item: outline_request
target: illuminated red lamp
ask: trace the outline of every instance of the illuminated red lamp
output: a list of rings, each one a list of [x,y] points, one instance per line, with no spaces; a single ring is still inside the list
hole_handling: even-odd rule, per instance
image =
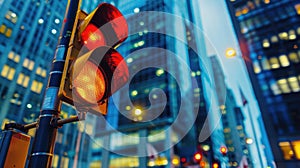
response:
[[[80,23],[79,30],[79,34],[84,46],[89,50],[95,49],[97,47],[105,45],[108,46],[115,47],[126,39],[128,35],[128,27],[126,19],[118,9],[112,5],[107,3],[102,3],[92,12]]]
[[[128,82],[129,75],[128,68],[122,56],[115,50],[109,47],[103,46],[95,49],[76,59],[73,70],[73,97],[76,102],[84,102],[88,104],[92,104],[99,103],[106,99]]]

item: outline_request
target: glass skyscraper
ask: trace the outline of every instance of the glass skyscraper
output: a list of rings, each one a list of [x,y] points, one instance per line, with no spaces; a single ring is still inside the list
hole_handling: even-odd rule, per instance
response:
[[[247,1],[239,0],[226,0],[241,49],[243,58],[248,70],[249,75],[261,110],[263,119],[277,167],[300,167],[300,130],[299,119],[300,77],[300,52],[299,48],[300,22],[300,1],[296,0],[282,0],[278,1],[266,0],[251,0]]]

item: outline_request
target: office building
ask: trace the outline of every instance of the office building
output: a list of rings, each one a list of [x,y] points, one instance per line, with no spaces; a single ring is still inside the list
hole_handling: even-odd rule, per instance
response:
[[[228,7],[240,46],[243,58],[245,63],[262,113],[262,117],[277,167],[300,167],[300,148],[299,105],[300,88],[299,84],[300,78],[300,54],[299,50],[300,20],[300,2],[297,0],[282,0],[278,1],[262,0],[251,0],[247,1],[237,0],[226,0]]]

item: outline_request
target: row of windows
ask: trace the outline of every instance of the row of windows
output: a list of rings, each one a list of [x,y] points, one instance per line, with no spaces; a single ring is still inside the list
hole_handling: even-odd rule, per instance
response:
[[[2,70],[1,72],[1,76],[8,79],[8,80],[12,80],[15,74],[15,69],[7,65],[4,65]],[[29,83],[30,77],[22,73],[20,73],[16,83],[24,87],[27,87]],[[31,91],[38,93],[41,93],[43,87],[43,83],[38,81],[34,80],[31,86]]]
[[[0,27],[0,34],[4,34],[6,37],[10,37],[12,33],[12,29],[10,28],[6,28],[8,27],[4,24],[3,23]]]
[[[266,38],[262,41],[262,46],[265,48],[269,48],[271,46],[270,42],[275,43],[276,43],[280,40],[295,40],[297,38],[297,34],[300,35],[300,27],[298,27],[297,29],[297,33],[296,35],[296,31],[292,29],[287,32],[280,32],[277,37],[277,35],[273,35],[270,39]],[[279,36],[279,40],[278,38]]]
[[[35,62],[31,60],[26,58],[25,59],[23,63],[23,67],[24,67],[30,70],[33,70]],[[20,55],[12,51],[10,53],[9,51],[8,58],[11,60],[17,63],[19,63],[20,59]],[[40,67],[39,66],[36,70],[36,74],[43,77],[46,77],[47,73],[46,70]]]
[[[270,24],[272,22],[280,22],[280,20],[296,15],[296,13],[295,9],[290,6],[285,6],[287,7],[281,7],[283,8],[279,10],[269,11],[269,13],[260,14],[255,16],[253,16],[241,21],[240,24],[241,29],[241,33],[246,33],[251,30],[255,28],[260,28],[261,26]]]
[[[296,52],[292,52],[287,55],[289,56],[283,54],[278,57],[272,57],[268,59],[264,57],[259,56],[259,61],[255,60],[254,62],[253,60],[253,65],[254,73],[258,74],[259,73],[263,70],[277,69],[281,67],[286,67],[290,65],[290,62],[295,63],[299,63],[300,61],[300,51],[299,49],[298,54]]]
[[[274,95],[285,94],[293,92],[298,92],[300,91],[299,80],[300,82],[300,77],[299,75],[297,80],[297,77],[293,76],[294,77],[284,78],[280,79],[275,82],[276,81],[274,81],[270,83],[270,87]]]

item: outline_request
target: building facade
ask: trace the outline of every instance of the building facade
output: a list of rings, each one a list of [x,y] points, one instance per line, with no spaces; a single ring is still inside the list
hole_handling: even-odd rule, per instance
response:
[[[238,107],[234,96],[232,90],[227,87],[225,81],[225,76],[222,69],[221,65],[216,55],[210,57],[211,62],[213,70],[215,83],[216,85],[216,90],[218,94],[218,103],[220,110],[222,114],[222,120],[225,143],[227,150],[226,157],[228,157],[228,163],[227,167],[239,167],[241,162],[242,162],[244,157],[248,159],[247,160],[249,167],[253,167],[251,156],[249,149],[246,143],[247,137],[245,129],[244,121],[244,117],[240,108]]]
[[[261,110],[263,119],[277,167],[299,167],[300,162],[299,147],[300,143],[299,130],[299,112],[298,105],[300,93],[299,76],[300,57],[299,53],[300,17],[300,2],[297,0],[283,0],[279,1],[259,0],[251,0],[247,1],[237,0],[228,0],[227,3],[236,33],[241,49],[243,58],[247,68],[254,90],[257,99]]]

